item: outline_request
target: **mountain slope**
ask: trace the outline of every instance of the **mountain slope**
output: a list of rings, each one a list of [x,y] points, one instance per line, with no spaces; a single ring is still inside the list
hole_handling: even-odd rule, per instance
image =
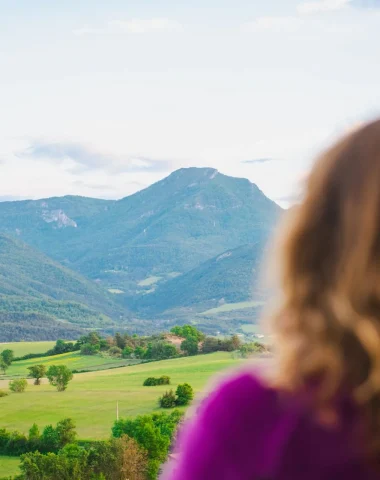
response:
[[[120,310],[109,296],[102,291],[97,285],[53,261],[38,251],[18,240],[0,234],[0,313],[13,314],[16,324],[21,315],[28,311],[46,315],[50,318],[63,321],[81,326],[105,326],[112,323],[108,315],[116,316]]]
[[[149,315],[155,315],[164,313],[173,314],[174,309],[189,308],[194,312],[201,312],[225,303],[235,303],[248,301],[252,299],[259,301],[263,301],[263,294],[259,287],[260,267],[264,253],[265,242],[258,242],[254,244],[245,245],[225,252],[205,262],[188,272],[161,285],[152,293],[141,296],[136,301],[135,307],[142,313]]]
[[[116,202],[76,196],[66,196],[37,200],[0,202],[0,231],[14,237],[18,237],[24,241],[38,248],[51,256],[64,257],[65,243],[70,238],[79,236],[82,229],[86,228],[92,221],[94,217],[112,206]]]
[[[247,180],[225,176],[213,169],[205,168],[190,168],[177,171],[165,179],[140,192],[117,202],[107,211],[96,216],[88,228],[83,229],[80,237],[68,239],[65,252],[58,258],[70,260],[71,266],[89,277],[102,279],[108,284],[129,290],[132,282],[136,282],[152,275],[166,276],[174,272],[183,273],[223,251],[247,243],[265,240],[270,233],[281,211],[280,207],[265,196],[258,187]]]

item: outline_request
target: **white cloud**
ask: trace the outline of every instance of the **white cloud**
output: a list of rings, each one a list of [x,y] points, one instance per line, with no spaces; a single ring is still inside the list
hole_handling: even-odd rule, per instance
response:
[[[300,19],[294,16],[266,16],[262,17],[259,17],[253,21],[246,23],[242,26],[242,30],[246,32],[252,32],[275,31],[279,32],[288,31],[294,31],[299,27],[302,22]]]
[[[297,6],[297,13],[305,15],[319,13],[323,12],[334,11],[339,10],[347,6],[352,0],[322,0],[318,1],[305,2],[301,3]]]
[[[97,28],[86,26],[74,30],[74,34],[78,35],[99,34],[140,34],[166,32],[179,32],[183,31],[183,26],[177,21],[166,18],[153,18],[149,19],[116,20],[110,21],[103,27]]]

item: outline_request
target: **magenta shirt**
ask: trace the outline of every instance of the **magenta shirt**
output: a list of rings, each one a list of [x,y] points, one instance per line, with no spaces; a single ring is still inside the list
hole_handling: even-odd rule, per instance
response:
[[[197,413],[185,426],[180,433],[177,447],[178,457],[175,461],[169,461],[160,478],[166,480],[294,480],[302,479],[314,480],[371,480],[380,479],[380,475],[370,470],[358,455],[359,447],[358,437],[353,434],[355,419],[354,409],[343,403],[339,406],[342,420],[339,426],[333,428],[323,427],[315,422],[304,406],[297,400],[286,400],[257,377],[249,373],[241,373],[231,379],[225,381],[201,404]]]

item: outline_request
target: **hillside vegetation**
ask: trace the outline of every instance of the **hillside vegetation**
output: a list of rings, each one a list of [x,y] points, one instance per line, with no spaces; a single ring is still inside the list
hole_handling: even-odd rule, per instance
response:
[[[175,313],[171,310],[189,306],[193,312],[202,312],[216,307],[225,303],[232,304],[246,301],[254,297],[258,302],[264,298],[263,292],[255,283],[260,275],[260,266],[264,252],[264,242],[258,242],[224,252],[194,268],[190,271],[178,277],[169,280],[156,288],[155,292],[145,296],[137,301],[137,307],[149,314],[155,314],[170,310],[170,314]]]
[[[89,280],[53,261],[40,252],[20,241],[10,237],[0,234],[0,323],[3,341],[39,338],[44,339],[57,338],[57,331],[66,330],[65,339],[71,334],[77,336],[80,330],[76,327],[105,326],[112,323],[110,316],[115,314],[119,309],[101,288]],[[22,331],[12,328],[17,325],[25,327]],[[74,324],[74,329],[69,325]]]

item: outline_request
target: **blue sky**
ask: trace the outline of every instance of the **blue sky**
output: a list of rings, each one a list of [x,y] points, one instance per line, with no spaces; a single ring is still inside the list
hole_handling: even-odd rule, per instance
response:
[[[167,1],[92,0],[53,2],[46,0],[0,0],[0,198],[38,198],[56,195],[75,194],[108,198],[121,198],[167,175],[170,171],[186,166],[212,166],[227,174],[246,177],[258,184],[267,195],[285,206],[296,196],[316,154],[339,135],[358,124],[380,114],[380,0],[318,0],[314,1],[272,0],[218,0]]]

